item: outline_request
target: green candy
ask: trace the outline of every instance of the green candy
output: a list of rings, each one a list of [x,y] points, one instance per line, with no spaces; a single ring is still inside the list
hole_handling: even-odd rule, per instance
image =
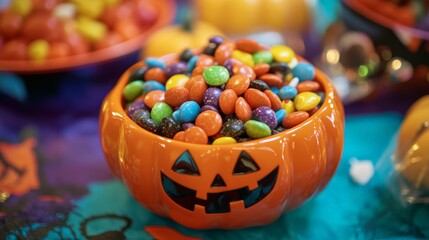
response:
[[[123,94],[124,98],[128,101],[131,101],[140,96],[143,91],[143,85],[144,85],[143,81],[135,81],[128,83],[124,89]]]
[[[265,123],[254,120],[248,120],[244,125],[245,130],[248,136],[255,139],[260,138],[267,137],[271,135],[271,131],[270,127],[266,124]]]
[[[157,102],[153,107],[151,111],[151,118],[159,125],[162,119],[166,117],[171,117],[173,112],[172,109],[167,103],[163,102]]]
[[[261,63],[265,63],[269,64],[272,63],[273,59],[273,56],[271,52],[269,51],[260,51],[253,54],[253,59],[255,64]]]
[[[206,83],[211,86],[219,86],[227,82],[230,76],[228,71],[225,67],[221,66],[210,66],[205,69],[203,73],[203,76]]]

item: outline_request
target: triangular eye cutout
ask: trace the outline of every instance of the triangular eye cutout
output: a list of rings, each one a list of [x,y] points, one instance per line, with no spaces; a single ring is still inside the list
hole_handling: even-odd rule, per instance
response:
[[[187,149],[183,154],[181,154],[174,164],[172,168],[172,170],[178,173],[183,174],[193,175],[197,175],[199,176],[200,174],[196,165],[191,155]]]
[[[233,174],[236,175],[241,174],[245,174],[255,172],[259,170],[260,169],[253,159],[252,158],[247,152],[243,151],[240,154],[235,166]]]

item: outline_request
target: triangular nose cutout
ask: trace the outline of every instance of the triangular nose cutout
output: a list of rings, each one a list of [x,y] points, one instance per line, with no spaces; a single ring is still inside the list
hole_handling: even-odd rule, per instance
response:
[[[211,187],[225,187],[226,185],[224,181],[220,175],[218,174],[217,174],[213,181],[211,185]]]

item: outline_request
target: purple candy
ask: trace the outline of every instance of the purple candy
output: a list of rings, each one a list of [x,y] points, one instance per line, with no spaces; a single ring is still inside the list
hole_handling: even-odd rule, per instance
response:
[[[271,128],[269,129],[275,129],[277,126],[277,118],[274,110],[269,107],[265,106],[261,106],[252,111],[252,118],[258,121],[262,122],[266,124]]]
[[[228,71],[231,77],[232,76],[234,75],[233,70],[233,65],[232,61],[234,61],[230,58],[226,60],[223,65]]]
[[[222,90],[218,88],[214,87],[209,87],[205,92],[203,97],[203,101],[205,105],[209,105],[213,106],[217,108],[219,107],[219,99],[222,92]]]
[[[211,43],[215,43],[213,44],[220,45],[224,40],[224,38],[220,36],[214,36],[210,38],[209,41]]]
[[[208,110],[212,110],[218,112],[219,112],[217,108],[211,105],[204,105],[202,108],[201,106],[200,113]]]
[[[177,62],[177,63],[170,65],[166,67],[165,73],[167,77],[168,78],[169,78],[174,75],[178,74],[182,74],[187,72],[187,64],[183,62]]]
[[[133,102],[128,106],[127,111],[128,116],[132,117],[134,113],[138,110],[149,110],[146,105],[145,106],[144,100],[138,100]]]

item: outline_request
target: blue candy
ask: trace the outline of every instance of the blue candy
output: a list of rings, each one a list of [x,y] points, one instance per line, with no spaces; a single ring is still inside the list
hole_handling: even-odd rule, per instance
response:
[[[277,124],[281,124],[281,122],[282,122],[286,115],[286,110],[282,109],[280,109],[275,112],[277,119]]]
[[[300,82],[314,79],[315,75],[315,69],[313,65],[309,63],[305,62],[300,62],[292,69],[293,76],[298,78]]]
[[[200,111],[200,107],[198,103],[194,101],[187,101],[182,104],[179,109],[179,121],[183,123],[184,122],[193,122],[196,118],[198,115]]]
[[[276,87],[270,87],[270,90],[277,95],[279,95],[279,89]]]
[[[166,91],[166,89],[164,85],[156,81],[152,80],[150,81],[148,81],[144,82],[143,89],[143,94],[146,94],[150,92],[155,90],[159,90]]]
[[[180,111],[178,110],[174,111],[173,110],[172,117],[175,121],[180,122]]]
[[[147,58],[146,57],[145,62],[149,69],[150,68],[158,67],[164,70],[166,69],[166,65],[160,60],[156,58]]]
[[[288,86],[284,86],[279,90],[279,94],[278,94],[281,100],[289,99],[293,99],[298,93],[297,89],[295,87],[287,85]]]
[[[197,60],[198,62],[199,56],[194,56],[190,58],[187,64],[187,72],[190,73],[192,72],[196,65]]]

